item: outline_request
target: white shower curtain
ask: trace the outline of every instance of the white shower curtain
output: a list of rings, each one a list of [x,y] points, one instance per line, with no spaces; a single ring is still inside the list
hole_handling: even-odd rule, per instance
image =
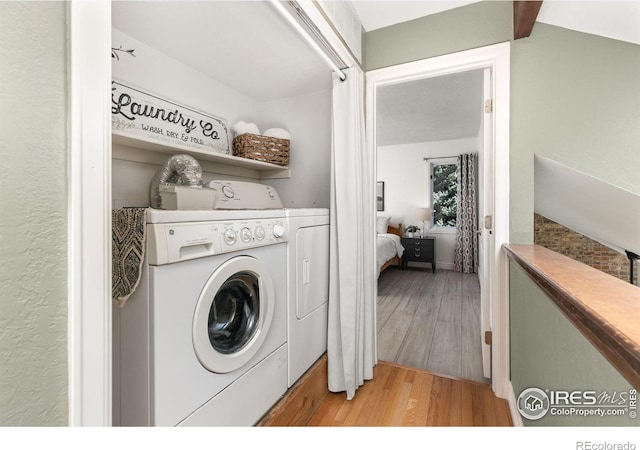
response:
[[[332,147],[330,248],[331,253],[329,314],[328,321],[328,387],[331,392],[346,392],[348,400],[353,398],[356,390],[365,380],[373,378],[373,367],[376,363],[376,330],[373,291],[375,281],[374,226],[375,206],[373,175],[373,163],[366,150],[364,124],[364,109],[363,74],[358,68],[351,68],[344,71],[347,77],[343,82],[334,74],[332,117],[333,143]]]

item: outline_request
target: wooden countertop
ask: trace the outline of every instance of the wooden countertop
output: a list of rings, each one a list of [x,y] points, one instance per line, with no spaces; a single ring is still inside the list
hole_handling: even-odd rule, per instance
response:
[[[569,319],[624,377],[634,387],[640,391],[640,288],[623,281],[579,262],[537,245],[505,244],[502,248],[510,258],[525,270],[531,279],[550,297]]]

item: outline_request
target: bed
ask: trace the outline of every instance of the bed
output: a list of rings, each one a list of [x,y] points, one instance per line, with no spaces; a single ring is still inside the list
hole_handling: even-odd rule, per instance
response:
[[[402,268],[401,258],[404,250],[401,244],[402,228],[402,224],[398,224],[398,226],[394,227],[388,224],[388,219],[378,217],[377,236],[376,258],[378,270],[378,276],[387,268],[395,264]]]

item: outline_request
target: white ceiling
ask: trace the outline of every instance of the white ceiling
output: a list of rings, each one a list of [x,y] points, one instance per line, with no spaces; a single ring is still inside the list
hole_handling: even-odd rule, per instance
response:
[[[376,126],[377,145],[381,146],[472,138],[477,137],[480,129],[483,99],[483,70],[471,71],[385,86],[378,89],[376,96],[377,105]]]
[[[616,1],[612,0],[606,1],[556,1],[545,0],[538,15],[537,21],[573,30],[602,36],[614,39],[640,44],[640,1],[636,0]]]
[[[640,44],[640,0],[544,0],[537,21],[570,29],[634,43]],[[366,31],[369,31],[478,2],[474,1],[392,0],[352,0],[352,4],[359,16]]]
[[[391,145],[477,137],[479,132],[480,109],[482,105],[481,77],[461,76],[449,76],[386,87],[378,93],[377,124],[378,145]],[[640,0],[614,1],[578,1],[544,0],[537,21],[587,33],[640,44]],[[467,1],[435,1],[425,0],[403,1],[352,0],[352,4],[359,15],[365,29],[369,31],[477,2]]]
[[[366,32],[407,21],[477,2],[478,1],[455,1],[421,0],[350,0],[353,6],[360,18]]]
[[[112,3],[112,22],[114,27],[212,78],[229,86],[259,102],[283,98],[330,88],[331,83],[330,70],[317,54],[305,43],[266,1],[125,1],[119,0]],[[472,112],[481,107],[475,100],[482,96],[476,81],[462,76],[441,77],[391,89],[384,103],[394,113],[385,118],[385,112],[378,111],[383,122],[389,125],[389,131],[380,130],[379,142],[388,144],[464,138],[478,136],[479,116]],[[580,31],[640,43],[640,1],[571,1],[545,0],[539,15],[539,21]],[[394,0],[352,0],[353,5],[367,31],[477,2],[470,1]],[[420,124],[431,123],[421,131],[409,121],[413,118]],[[463,104],[466,97],[471,103]],[[434,107],[439,113],[436,119]]]
[[[329,88],[331,84],[331,71],[324,61],[303,41],[269,3],[260,1],[217,1],[113,1],[112,6],[112,23],[113,27],[206,75],[233,88],[259,102],[284,98]]]

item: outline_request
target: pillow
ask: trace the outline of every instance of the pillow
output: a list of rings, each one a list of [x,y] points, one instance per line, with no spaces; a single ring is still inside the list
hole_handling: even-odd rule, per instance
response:
[[[378,234],[387,233],[389,221],[390,221],[390,217],[382,216],[378,216],[377,219],[377,223],[376,227],[377,231]]]

